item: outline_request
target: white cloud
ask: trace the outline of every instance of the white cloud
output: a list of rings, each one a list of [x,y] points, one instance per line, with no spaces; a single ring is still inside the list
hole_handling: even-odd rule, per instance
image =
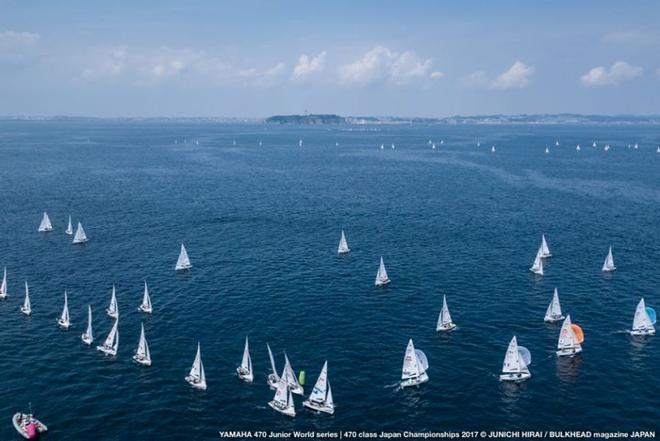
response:
[[[580,77],[582,84],[588,87],[610,85],[616,85],[628,80],[633,79],[642,75],[643,69],[639,67],[634,66],[622,61],[618,61],[609,68],[602,66],[595,67]]]
[[[477,88],[486,87],[489,81],[486,72],[482,70],[478,70],[467,75],[460,79],[459,84],[461,87],[470,88]]]
[[[18,32],[10,30],[0,32],[0,50],[23,48],[33,46],[37,44],[41,37],[39,33],[25,32]]]
[[[432,59],[420,59],[413,51],[406,51],[399,53],[382,46],[377,46],[369,51],[360,59],[340,67],[339,72],[340,84],[366,84],[380,80],[387,81],[397,84],[405,84],[415,79],[430,78],[441,78],[445,74],[438,71],[432,72]]]
[[[286,70],[286,66],[287,65],[282,62],[280,62],[265,71],[265,75],[268,77],[274,77],[282,75],[285,71]]]
[[[501,74],[491,82],[490,87],[494,89],[499,89],[503,90],[515,88],[525,88],[529,83],[529,78],[535,71],[535,67],[526,65],[520,61],[516,61],[509,69]]]
[[[292,79],[297,80],[301,80],[324,70],[327,52],[323,51],[313,58],[305,54],[300,56],[298,62],[294,68],[292,75]]]

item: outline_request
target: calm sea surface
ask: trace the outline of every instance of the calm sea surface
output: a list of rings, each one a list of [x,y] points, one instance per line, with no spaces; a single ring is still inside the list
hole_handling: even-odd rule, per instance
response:
[[[218,429],[311,430],[435,430],[546,429],[627,430],[660,428],[660,335],[636,341],[627,335],[639,297],[660,311],[660,161],[658,128],[629,126],[446,127],[442,126],[311,127],[149,122],[4,122],[0,122],[0,267],[7,265],[10,297],[0,304],[0,440],[16,439],[10,415],[32,403],[36,415],[50,426],[50,440],[216,439]],[[296,395],[297,418],[289,420],[266,406],[273,395],[264,381],[269,369],[266,342],[271,344],[280,370],[285,349],[296,371],[306,370],[308,393],[326,359],[337,412],[332,417],[305,411]],[[562,306],[585,331],[584,353],[573,360],[558,360],[554,353],[560,326],[544,324],[543,317],[554,287],[558,287]],[[113,282],[117,285],[120,342],[118,357],[110,358],[80,343],[88,304],[92,304],[96,342],[105,338],[113,322],[105,313]],[[497,380],[512,335],[532,352],[531,380],[515,387]],[[430,382],[417,389],[397,390],[406,343],[409,337],[428,355]],[[199,339],[209,387],[205,393],[191,389],[183,380],[193,360]],[[249,334],[256,382],[247,385],[235,377],[245,336]],[[546,261],[546,276],[536,280],[529,271],[542,233],[546,234],[553,256]],[[143,321],[154,365],[146,369],[131,362]],[[68,215],[84,223],[90,242],[76,247],[64,233]],[[444,293],[458,329],[447,335],[434,331]],[[381,254],[393,283],[385,289],[374,289],[373,282]],[[173,270],[182,240],[195,267],[181,275]],[[151,287],[154,316],[137,313],[145,278]],[[66,288],[73,328],[63,332],[56,327]],[[24,279],[30,284],[33,317],[20,315]],[[611,243],[618,271],[606,276],[599,270]],[[36,232],[43,210],[49,213],[56,231],[45,235]],[[342,227],[353,252],[338,257],[336,247]]]

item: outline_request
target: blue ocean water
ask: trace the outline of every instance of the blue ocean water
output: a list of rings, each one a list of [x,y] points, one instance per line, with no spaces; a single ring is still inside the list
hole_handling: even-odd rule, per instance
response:
[[[627,334],[639,297],[660,308],[660,155],[655,152],[660,136],[657,128],[645,126],[359,126],[310,127],[141,121],[4,121],[0,123],[0,266],[7,265],[10,297],[0,304],[0,439],[15,439],[10,416],[31,402],[37,416],[50,426],[49,439],[216,439],[218,429],[327,430],[658,429],[660,336],[634,340]],[[296,396],[297,417],[292,421],[266,406],[273,394],[264,382],[269,369],[266,342],[274,349],[279,370],[285,349],[296,371],[306,370],[308,392],[327,358],[336,408],[334,417],[306,412]],[[562,306],[585,331],[584,354],[572,360],[558,360],[554,353],[560,326],[542,323],[554,287],[558,287]],[[80,343],[88,304],[93,305],[96,342],[105,338],[113,322],[104,312],[113,282],[117,285],[120,342],[118,357],[108,358]],[[502,384],[497,379],[509,340],[513,335],[532,352],[531,380],[518,386]],[[428,356],[430,382],[417,389],[397,390],[405,347],[409,337]],[[193,360],[199,339],[209,387],[205,392],[192,390],[183,380]],[[247,385],[235,377],[245,336],[249,334],[256,382]],[[529,271],[542,233],[546,234],[553,256],[546,261],[546,276],[538,280]],[[151,369],[130,362],[139,337],[140,322],[144,322],[153,360]],[[458,329],[447,335],[434,331],[444,293]],[[68,215],[84,224],[90,243],[75,247],[64,233]],[[148,317],[137,312],[144,279],[150,284],[154,314]],[[67,289],[73,329],[63,332],[55,326]],[[188,274],[172,271],[183,240],[194,266]],[[381,254],[393,283],[385,289],[374,289],[373,282]],[[20,315],[24,279],[30,284],[33,317]],[[611,243],[618,270],[609,276],[599,271]],[[56,231],[45,235],[36,232],[43,210],[49,213]],[[345,230],[352,253],[338,257],[336,248],[341,228]],[[640,150],[625,147],[637,141]]]

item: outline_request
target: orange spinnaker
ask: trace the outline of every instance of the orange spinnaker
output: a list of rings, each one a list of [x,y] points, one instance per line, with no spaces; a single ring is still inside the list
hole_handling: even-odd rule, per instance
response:
[[[580,344],[583,343],[584,339],[584,334],[582,329],[579,325],[575,324],[571,324],[571,326],[577,339]]]

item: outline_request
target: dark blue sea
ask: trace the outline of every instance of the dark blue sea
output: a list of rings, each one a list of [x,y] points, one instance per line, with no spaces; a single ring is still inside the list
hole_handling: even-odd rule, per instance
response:
[[[199,122],[118,121],[5,121],[0,122],[0,267],[7,265],[10,297],[0,303],[0,440],[18,439],[10,421],[12,414],[29,406],[50,428],[47,440],[159,439],[166,440],[217,439],[219,430],[646,430],[660,429],[660,335],[638,340],[627,335],[639,299],[660,310],[660,130],[651,126],[462,126],[428,125],[307,127]],[[269,369],[266,342],[274,349],[279,370],[285,349],[295,370],[306,372],[308,392],[326,359],[337,412],[332,416],[307,412],[296,395],[297,418],[286,418],[266,406],[273,394],[264,381]],[[564,309],[585,331],[584,353],[572,360],[558,360],[555,353],[560,324],[544,324],[543,316],[556,286]],[[96,344],[105,338],[113,322],[105,313],[113,282],[118,288],[120,344],[117,358],[109,358],[81,343],[88,303],[93,307]],[[511,336],[532,352],[531,380],[519,385],[500,384],[497,377]],[[397,390],[406,343],[410,337],[428,357],[430,382],[418,388]],[[183,380],[194,358],[200,340],[209,390],[196,392]],[[235,376],[245,336],[249,334],[256,382],[246,385]],[[528,271],[544,232],[553,255],[545,264],[546,277],[536,278]],[[143,321],[154,365],[147,369],[131,362]],[[458,329],[447,335],[434,331],[444,293]],[[90,242],[76,247],[64,233],[68,215],[83,222]],[[181,241],[187,248],[194,268],[186,274],[173,271]],[[73,329],[62,331],[56,325],[67,289]],[[154,315],[138,313],[144,279],[150,284]],[[373,283],[381,254],[393,283],[376,290]],[[20,314],[25,279],[30,285],[33,317]],[[46,235],[36,232],[44,209],[48,211],[56,230]],[[611,243],[617,271],[605,276],[600,268]],[[342,228],[353,251],[342,257],[335,252]]]

